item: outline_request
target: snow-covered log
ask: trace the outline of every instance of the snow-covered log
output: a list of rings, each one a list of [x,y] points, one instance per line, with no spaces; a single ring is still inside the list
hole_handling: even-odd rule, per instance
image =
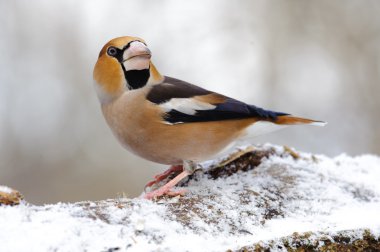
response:
[[[53,205],[35,206],[22,201],[20,205],[6,206],[6,200],[0,201],[0,247],[0,251],[228,251],[261,251],[267,249],[274,251],[289,250],[340,250],[357,249],[380,250],[380,157],[365,155],[353,158],[342,154],[336,158],[297,152],[288,148],[268,145],[258,147],[229,164],[217,167],[221,160],[202,164],[205,169],[196,173],[181,185],[189,192],[183,197],[157,199],[156,201],[122,198],[93,202],[81,202],[70,204],[61,203]],[[4,198],[9,190],[0,186],[0,196]]]

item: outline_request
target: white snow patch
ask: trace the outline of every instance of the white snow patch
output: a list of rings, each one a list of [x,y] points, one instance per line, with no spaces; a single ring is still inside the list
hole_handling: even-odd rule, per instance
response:
[[[12,189],[6,186],[0,185],[0,192],[2,192],[8,194],[12,193],[14,191]]]

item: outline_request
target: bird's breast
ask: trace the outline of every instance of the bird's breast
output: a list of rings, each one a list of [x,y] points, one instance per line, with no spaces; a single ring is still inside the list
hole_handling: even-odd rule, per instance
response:
[[[154,105],[145,99],[145,93],[139,90],[134,91],[130,91],[111,103],[105,104],[102,105],[102,111],[105,118],[114,135],[118,140],[126,149],[139,156],[151,161],[164,164],[181,164],[182,160],[174,156],[168,148],[162,147],[165,141],[162,141],[162,135],[166,132],[164,123],[161,123],[162,113],[157,106]]]

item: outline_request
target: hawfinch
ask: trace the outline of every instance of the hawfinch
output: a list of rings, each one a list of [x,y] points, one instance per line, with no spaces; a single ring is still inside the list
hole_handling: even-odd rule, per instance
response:
[[[151,52],[142,38],[126,36],[113,39],[106,44],[101,50],[93,72],[95,87],[105,119],[116,137],[125,148],[139,156],[148,160],[162,164],[172,165],[169,170],[155,177],[156,179],[148,184],[149,186],[161,180],[174,172],[181,172],[176,177],[160,188],[145,194],[145,198],[150,199],[163,195],[178,195],[184,191],[175,192],[171,190],[178,182],[193,172],[198,162],[210,159],[240,140],[246,140],[282,126],[302,124],[323,125],[323,122],[291,116],[286,113],[270,111],[256,106],[247,104],[232,98],[207,90],[200,87],[178,79],[161,75],[151,61]]]

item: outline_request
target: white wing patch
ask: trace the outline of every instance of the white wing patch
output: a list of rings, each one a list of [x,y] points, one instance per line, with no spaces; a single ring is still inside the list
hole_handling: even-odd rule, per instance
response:
[[[191,98],[173,98],[169,100],[169,101],[159,105],[165,112],[168,112],[172,110],[176,110],[182,113],[184,113],[190,115],[194,115],[196,112],[196,110],[211,110],[215,108],[217,106],[204,102]]]

